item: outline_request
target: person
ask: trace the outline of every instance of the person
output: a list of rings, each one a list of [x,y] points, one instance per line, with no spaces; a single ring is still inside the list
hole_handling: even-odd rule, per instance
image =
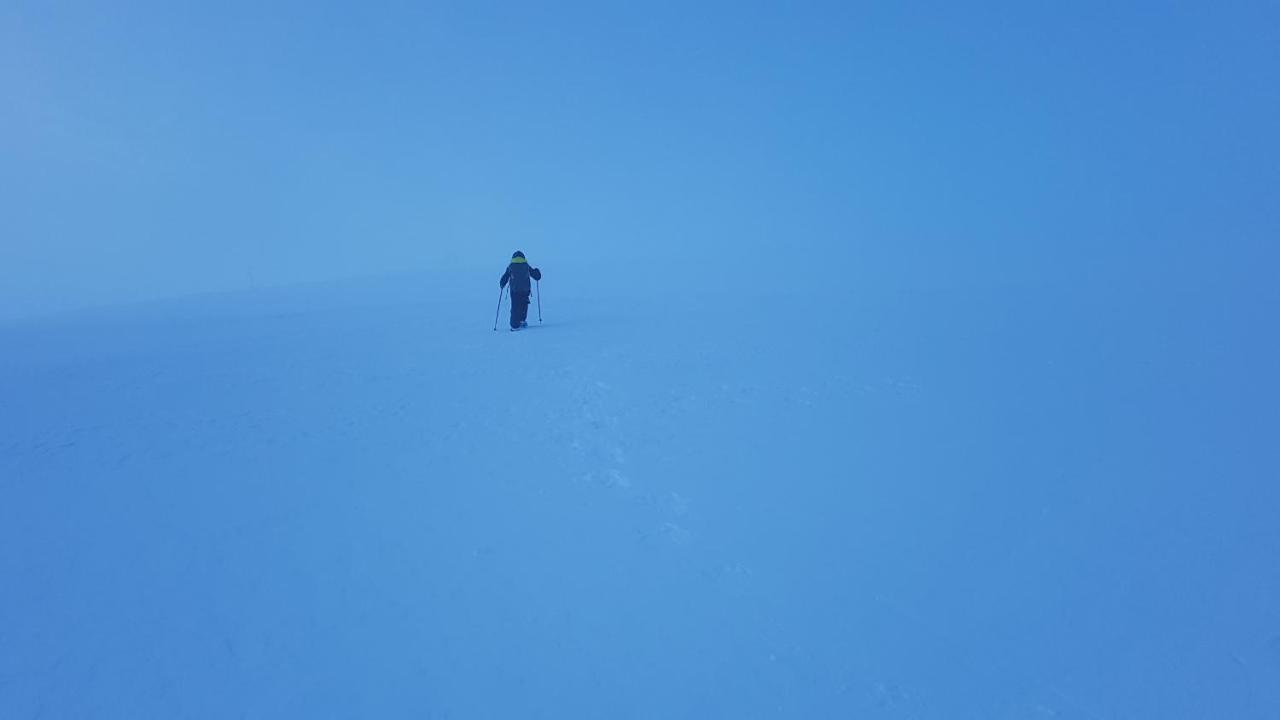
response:
[[[511,306],[510,311],[510,328],[514,331],[527,326],[526,320],[531,293],[531,283],[529,279],[541,281],[542,275],[539,268],[530,268],[524,253],[518,250],[512,255],[510,263],[500,280],[500,288],[504,288],[510,283]]]

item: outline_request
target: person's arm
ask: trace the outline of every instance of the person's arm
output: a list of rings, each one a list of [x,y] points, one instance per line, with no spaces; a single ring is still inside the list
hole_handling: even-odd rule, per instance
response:
[[[536,281],[540,281],[542,276],[540,269],[536,268],[532,268],[530,272],[532,278]]]
[[[502,276],[500,280],[500,288],[505,288],[510,279],[511,272],[509,266]]]

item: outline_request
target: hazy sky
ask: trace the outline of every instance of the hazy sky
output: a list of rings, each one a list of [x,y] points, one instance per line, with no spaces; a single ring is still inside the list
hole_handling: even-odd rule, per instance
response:
[[[1137,289],[1216,284],[1234,288],[1272,282],[1280,227],[1280,4],[1273,2],[882,3],[816,2],[599,3],[21,2],[0,5],[0,317],[9,318],[98,303],[407,270],[496,273],[517,246],[545,266],[606,274],[626,265],[705,282],[757,282],[770,274],[802,274],[815,282],[1132,284]]]

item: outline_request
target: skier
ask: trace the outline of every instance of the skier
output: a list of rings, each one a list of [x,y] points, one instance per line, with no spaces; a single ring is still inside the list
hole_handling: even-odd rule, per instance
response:
[[[521,251],[517,250],[512,256],[509,266],[500,279],[500,288],[505,288],[509,281],[511,299],[510,326],[512,331],[528,326],[526,321],[531,292],[530,277],[534,280],[540,280],[542,276],[539,268],[530,268],[524,255]]]

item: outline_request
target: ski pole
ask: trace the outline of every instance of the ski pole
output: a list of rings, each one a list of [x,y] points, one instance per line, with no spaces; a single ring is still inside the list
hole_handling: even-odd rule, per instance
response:
[[[537,294],[538,316],[539,324],[542,324],[542,314],[540,298],[540,280],[536,281],[537,289]]]
[[[495,311],[495,319],[494,326],[493,330],[496,331],[504,293],[505,293],[505,287],[500,287],[497,309]]]

